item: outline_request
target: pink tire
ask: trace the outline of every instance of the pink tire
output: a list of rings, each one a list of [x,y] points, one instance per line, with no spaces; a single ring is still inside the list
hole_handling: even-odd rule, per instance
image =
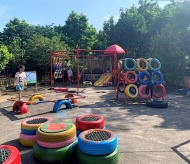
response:
[[[151,95],[150,91],[148,95],[146,93],[146,87],[148,86],[144,85],[141,85],[139,88],[139,92],[138,92],[140,97],[144,99],[146,99],[150,98],[150,93]]]
[[[157,98],[163,98],[165,96],[166,92],[166,91],[165,87],[161,84],[158,84],[154,86],[153,96]],[[161,91],[161,93],[159,94],[155,92],[156,89],[160,89]]]
[[[36,140],[36,135],[29,135],[23,134],[21,131],[20,136],[20,144],[27,147],[32,147]]]
[[[66,141],[60,142],[45,142],[37,139],[37,143],[41,146],[47,148],[59,148],[64,147],[68,145],[69,145],[75,141],[76,137],[76,136]]]

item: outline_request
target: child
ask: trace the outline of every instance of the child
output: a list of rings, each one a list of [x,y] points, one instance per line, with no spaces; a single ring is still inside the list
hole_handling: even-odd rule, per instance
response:
[[[150,70],[149,69],[147,77],[148,83],[146,89],[147,96],[149,93],[149,91],[150,89],[151,97],[150,101],[153,101],[152,94],[153,94],[154,86],[154,82],[152,76],[152,71]]]
[[[72,70],[72,66],[70,64],[68,71],[67,70],[68,78],[68,84],[71,84],[72,80],[73,73]]]
[[[20,91],[19,92],[19,100],[22,100],[22,92],[24,89],[24,85],[27,85],[26,79],[26,75],[24,71],[25,69],[25,68],[22,64],[19,68],[19,73],[18,71],[15,75],[14,82],[14,86],[16,86],[16,90]]]
[[[109,68],[109,66],[106,71],[107,74],[112,72],[110,70]]]

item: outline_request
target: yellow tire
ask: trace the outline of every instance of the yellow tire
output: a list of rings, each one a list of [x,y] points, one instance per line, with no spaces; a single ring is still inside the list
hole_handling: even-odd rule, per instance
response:
[[[138,87],[137,86],[133,84],[130,84],[126,86],[124,91],[126,95],[130,98],[136,98],[138,95]],[[135,94],[131,94],[130,89],[130,88],[134,88],[135,90]]]
[[[148,63],[146,59],[142,58],[140,58],[136,59],[137,66],[136,69],[138,71],[147,71],[148,69]]]
[[[44,97],[43,96],[39,94],[36,94],[32,96],[29,98],[30,103],[31,102],[34,102],[37,98],[39,101],[43,101],[44,99]]]
[[[36,138],[39,140],[47,142],[59,142],[68,140],[74,137],[75,135],[76,137],[76,126],[72,123],[69,124],[72,126],[68,129],[67,130],[58,132],[52,133],[43,132],[41,129],[41,127],[40,127],[37,129]],[[54,124],[53,122],[52,124]]]
[[[25,119],[21,122],[21,129],[32,130],[37,130],[38,128],[39,127],[43,124],[49,122],[53,121],[52,120],[51,118],[47,117],[33,117]],[[32,122],[37,122],[35,123]]]

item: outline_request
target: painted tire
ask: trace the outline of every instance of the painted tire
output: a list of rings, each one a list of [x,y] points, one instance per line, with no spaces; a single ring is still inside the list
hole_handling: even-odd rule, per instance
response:
[[[153,96],[157,98],[161,98],[165,96],[166,92],[166,90],[164,86],[160,84],[158,84],[154,86]],[[159,88],[161,91],[160,95],[159,93],[158,95],[155,90]]]
[[[138,90],[137,86],[133,84],[130,84],[125,87],[125,91],[124,91],[126,95],[130,98],[136,98],[138,95]],[[131,94],[130,89],[133,88],[135,89],[135,94]]]
[[[67,98],[72,98],[71,101],[72,104],[76,104],[78,102],[77,99],[73,98],[76,97],[72,94],[68,94],[64,97]]]
[[[155,58],[151,58],[148,62],[148,66],[150,70],[155,71],[159,71],[161,68],[161,64],[159,60]],[[156,68],[154,68],[155,65],[158,67]],[[157,63],[155,64],[153,63]],[[154,66],[152,66],[153,64]]]
[[[21,128],[21,132],[24,134],[29,135],[36,135],[36,129],[32,130],[25,129]]]
[[[148,95],[146,93],[146,87],[148,86],[144,85],[141,85],[139,88],[139,96],[144,99],[146,99],[150,98],[150,93],[151,95],[150,91]]]
[[[125,58],[125,59],[122,64],[123,69],[126,71],[131,71],[135,70],[137,65],[136,66],[136,61],[132,58]],[[131,67],[128,66],[128,62],[132,62],[133,64],[133,66]]]
[[[143,77],[146,76],[147,78],[148,72],[143,71],[139,73],[138,76],[138,80],[141,84],[145,85],[149,84],[148,83],[147,79],[146,81],[143,81]]]
[[[152,74],[153,80],[155,85],[156,84],[161,84],[163,82],[164,78],[162,73],[158,71],[154,71]],[[159,80],[158,81],[155,77],[156,75],[159,76]]]
[[[16,147],[8,145],[0,145],[0,155],[2,164],[20,164],[21,162],[20,152],[19,151]]]
[[[83,84],[83,86],[92,86],[92,82],[88,81],[84,81]]]
[[[54,91],[59,92],[68,92],[68,88],[60,88],[56,87],[55,89],[54,87]]]
[[[13,111],[20,114],[24,114],[28,113],[28,109],[26,103],[24,103],[20,101],[16,101],[13,106]]]
[[[123,81],[121,81],[120,83],[119,81],[118,92],[123,93],[124,93],[124,89],[121,89],[121,85],[123,88]],[[127,86],[126,82],[125,84],[125,88]]]
[[[72,109],[72,105],[70,101],[68,100],[59,100],[54,104],[53,109],[54,114],[55,113],[58,112],[60,108],[63,104],[66,105],[66,109]]]
[[[138,58],[140,59],[136,59],[137,65],[137,66],[136,70],[139,71],[147,71],[148,69],[148,64],[147,60],[143,58]],[[143,63],[145,66],[146,67],[143,67]]]
[[[63,124],[53,123],[47,123],[43,125],[37,129],[36,137],[37,139],[38,140],[46,142],[60,142],[68,140],[74,137],[75,135],[76,137],[76,128],[74,124],[70,123],[65,124],[61,123]],[[43,131],[41,130],[45,128],[46,127],[50,127],[60,129],[60,130],[49,132]]]
[[[99,163],[104,164],[117,164],[119,160],[119,153],[118,149],[115,149],[112,153],[104,155],[99,156],[89,155],[82,152],[78,149],[77,152],[77,159],[80,163],[81,164],[101,164]]]
[[[38,145],[39,145],[45,148],[59,148],[67,146],[71,144],[75,141],[76,137],[75,135],[74,137],[68,140],[60,142],[46,142],[38,140],[37,141]]]
[[[76,152],[77,145],[78,141],[77,137],[76,140],[71,144],[65,147],[52,149],[48,149],[40,146],[35,142],[34,146],[33,147],[33,153],[34,157],[45,162],[45,161],[49,162],[56,163],[55,161],[64,160],[69,158],[73,156]]]
[[[111,131],[110,130],[96,129],[90,129],[92,130],[87,130],[81,133],[78,138],[78,146],[79,150],[83,152],[84,153],[91,155],[103,155],[108,154],[114,152],[114,151],[117,147],[118,141],[117,135]]]
[[[33,145],[36,140],[36,135],[26,135],[22,133],[20,133],[20,144],[27,147],[33,147]]]
[[[85,115],[78,116],[76,119],[76,128],[81,131],[84,131],[90,129],[103,129],[103,128],[105,125],[105,121],[103,117],[99,115],[93,114],[83,114]]]
[[[137,73],[136,75],[135,71],[127,71],[124,75],[123,79],[125,79],[123,80],[129,84],[133,84],[137,82],[138,78]],[[133,75],[134,77],[134,79],[130,79],[130,75]]]
[[[21,122],[21,129],[30,130],[37,130],[39,126],[40,127],[42,124],[52,121],[52,119],[48,117],[32,117],[27,119],[26,119]]]
[[[42,95],[38,94],[36,95],[34,95],[29,98],[29,101],[32,102],[34,102],[37,98],[39,101],[43,101],[44,99],[44,97]]]

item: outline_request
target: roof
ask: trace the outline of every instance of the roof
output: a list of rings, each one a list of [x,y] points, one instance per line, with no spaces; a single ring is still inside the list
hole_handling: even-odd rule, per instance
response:
[[[125,51],[119,46],[115,44],[110,46],[104,51],[104,54],[114,54],[112,55],[117,54],[125,54]]]

